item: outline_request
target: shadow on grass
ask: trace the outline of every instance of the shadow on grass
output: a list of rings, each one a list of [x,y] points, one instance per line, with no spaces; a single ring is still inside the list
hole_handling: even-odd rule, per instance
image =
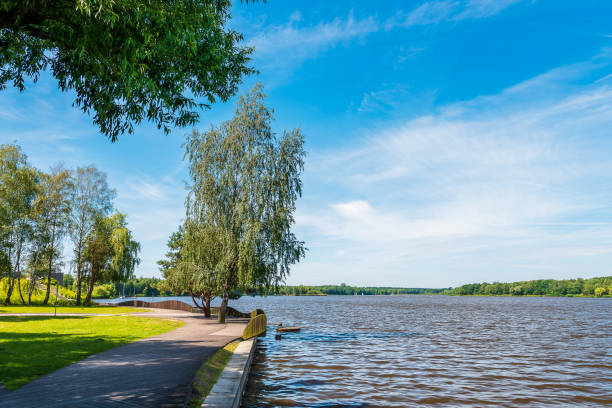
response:
[[[76,339],[51,334],[51,338],[43,339],[50,333],[41,333],[37,341],[32,343],[47,343],[47,339],[53,342],[54,351],[50,351],[46,359],[47,365],[31,367],[35,361],[31,357],[22,362],[23,366],[4,367],[3,351],[0,351],[0,382],[5,382],[7,377],[22,376],[18,383],[8,381],[7,388],[14,391],[3,394],[0,400],[0,408],[20,406],[85,406],[89,403],[96,406],[114,406],[115,402],[121,406],[154,406],[183,407],[196,372],[203,362],[225,344],[230,339],[220,336],[209,340],[197,342],[190,340],[168,340],[164,339],[141,342],[133,342],[117,348],[113,348],[119,344],[92,336]],[[108,351],[94,357],[86,363],[69,367],[21,387],[25,383],[41,375],[57,369],[60,365],[52,366],[48,365],[57,357],[52,354],[61,350],[85,348],[89,350],[100,347],[99,352],[105,347]],[[1,338],[7,340],[12,347],[22,347],[19,338]],[[26,343],[26,349],[19,351],[27,355],[30,349]],[[28,377],[23,375],[25,370],[32,372],[32,376]],[[56,392],[59,383],[63,392]],[[77,356],[76,360],[80,360],[84,357]],[[62,355],[70,360],[70,355]]]

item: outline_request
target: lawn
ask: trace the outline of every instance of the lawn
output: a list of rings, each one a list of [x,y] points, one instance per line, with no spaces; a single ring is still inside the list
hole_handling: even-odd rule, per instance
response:
[[[231,358],[234,352],[240,343],[240,341],[235,341],[228,344],[210,357],[207,360],[199,369],[196,375],[193,386],[194,392],[190,400],[187,404],[188,408],[200,407],[203,401],[209,393],[223,371],[226,365]]]
[[[80,313],[103,314],[135,313],[141,313],[151,311],[144,309],[136,309],[128,307],[98,306],[85,307],[69,306],[57,306],[57,313]],[[13,306],[0,306],[0,315],[3,313],[49,313],[53,314],[55,310],[53,306],[31,306],[15,305]]]
[[[97,353],[140,339],[164,333],[184,325],[184,322],[132,316],[57,316],[0,316],[0,382],[10,390],[14,390],[38,377]]]

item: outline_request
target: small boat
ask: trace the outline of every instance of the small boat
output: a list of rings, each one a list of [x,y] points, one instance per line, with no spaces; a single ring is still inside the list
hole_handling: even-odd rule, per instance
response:
[[[277,327],[276,331],[279,332],[296,332],[300,331],[301,327]]]

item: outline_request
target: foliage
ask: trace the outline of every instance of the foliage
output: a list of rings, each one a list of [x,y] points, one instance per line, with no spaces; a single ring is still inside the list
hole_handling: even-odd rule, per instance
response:
[[[61,241],[67,230],[70,210],[69,194],[72,188],[71,176],[69,172],[58,165],[48,173],[40,173],[37,194],[33,204],[34,236],[35,247],[44,253],[39,254],[47,261],[45,266],[47,281],[46,295],[44,303],[48,301],[50,293],[50,278],[52,273],[58,269],[57,259],[61,257]]]
[[[304,137],[299,129],[284,132],[280,139],[271,130],[273,112],[264,105],[265,96],[261,84],[257,84],[250,93],[239,98],[234,117],[229,121],[202,133],[194,131],[185,143],[185,156],[189,161],[191,188],[186,204],[185,239],[198,255],[192,260],[199,273],[208,273],[214,280],[216,289],[223,296],[218,320],[223,321],[230,291],[234,289],[268,288],[284,281],[291,265],[299,261],[305,254],[304,244],[290,231],[294,221],[295,202],[301,194],[301,175],[304,157],[303,143]]]
[[[215,252],[216,246],[214,242],[208,242],[205,236],[200,235],[194,236],[199,230],[189,227],[186,231],[184,226],[179,226],[179,230],[171,235],[168,244],[169,250],[166,254],[166,260],[157,261],[170,289],[176,292],[187,292],[191,297],[192,301],[197,308],[203,311],[206,317],[211,317],[211,302],[218,294],[214,271],[216,256]]]
[[[74,258],[73,262],[76,268],[76,280],[77,304],[81,303],[82,282],[86,272],[86,264],[85,253],[89,238],[93,237],[92,233],[96,223],[102,217],[106,216],[112,209],[112,201],[116,192],[109,187],[106,180],[106,174],[93,167],[93,166],[82,168],[77,168],[74,173],[73,182],[74,187],[70,198],[72,209],[70,217],[70,235],[73,245]]]
[[[116,193],[107,184],[105,174],[94,167],[79,168],[72,172],[60,166],[53,167],[49,172],[40,171],[30,166],[26,156],[18,145],[0,145],[0,278],[7,278],[2,300],[6,304],[13,302],[35,304],[39,302],[39,282],[43,281],[47,288],[42,302],[47,303],[51,297],[51,274],[61,269],[64,265],[61,258],[64,240],[67,234],[72,240],[74,253],[75,279],[67,275],[66,285],[74,287],[76,295],[66,288],[59,289],[66,298],[76,298],[77,304],[81,303],[81,291],[86,288],[85,281],[89,278],[88,301],[97,280],[125,280],[131,278],[138,261],[140,246],[133,238],[127,227],[124,214],[107,215],[113,210],[112,201]],[[107,289],[106,294],[114,293]]]
[[[170,236],[167,244],[168,250],[165,255],[165,259],[161,260],[157,262],[164,278],[168,279],[170,273],[178,267],[182,261],[181,254],[181,250],[183,246],[184,228],[181,224],[177,231],[172,233]],[[182,288],[181,293],[185,290]]]
[[[87,237],[87,243],[84,253],[84,258],[89,264],[89,287],[85,303],[90,303],[95,283],[101,280],[124,280],[132,277],[135,267],[140,261],[138,257],[140,244],[133,240],[131,231],[127,227],[126,215],[118,212],[108,217],[98,216],[93,229]]]
[[[19,280],[21,276],[21,268],[27,244],[32,235],[32,207],[36,194],[38,179],[38,173],[27,163],[27,157],[18,145],[0,145],[0,277],[6,276],[9,278],[7,295],[4,301],[5,305],[10,303],[15,279]]]
[[[116,289],[114,284],[108,283],[109,284],[97,285],[95,286],[92,293],[92,298],[114,298],[116,295]]]
[[[534,296],[603,296],[607,293],[608,296],[612,296],[612,276],[586,279],[552,280],[554,279],[524,281],[509,283],[501,283],[497,282],[493,283],[477,283],[464,285],[453,289],[444,290],[443,294],[456,295],[508,295],[519,296],[523,295]]]
[[[46,293],[35,286],[34,286],[31,293],[31,305],[42,305],[44,301]],[[3,299],[8,295],[9,283],[9,278],[3,278],[0,282],[0,295]],[[12,291],[9,304],[22,304],[18,289],[16,288]],[[20,281],[21,291],[24,295],[27,294],[30,288],[30,282],[24,279]],[[69,301],[58,299],[58,305],[70,305]],[[53,291],[50,295],[50,299],[53,304],[55,301],[55,294]]]
[[[171,126],[183,127],[197,123],[199,110],[219,100],[226,101],[235,93],[242,77],[254,71],[247,66],[252,48],[241,46],[242,34],[228,28],[231,4],[230,0],[176,0],[157,2],[138,0],[1,0],[0,5],[0,83],[0,90],[10,84],[23,91],[26,77],[31,77],[36,81],[41,71],[50,70],[62,91],[75,91],[75,104],[85,113],[93,113],[93,121],[112,141],[125,132],[133,133],[134,125],[147,118],[168,133]]]
[[[3,351],[0,355],[0,380],[9,390],[13,390],[45,374],[78,361],[86,357],[139,339],[161,334],[182,326],[184,322],[162,320],[154,318],[115,316],[109,317],[72,317],[20,316],[16,317],[0,316],[0,333],[4,333],[0,339],[0,347]]]
[[[193,384],[193,393],[186,406],[196,408],[201,406],[203,401],[210,392],[241,341],[235,341],[228,344],[210,357],[207,360],[197,371]]]
[[[143,277],[136,279],[130,279],[124,282],[114,282],[116,295],[125,295],[126,297],[137,296],[168,296],[173,294],[177,295],[181,295],[184,293],[174,293],[169,290],[166,281],[158,278],[144,278]]]
[[[248,323],[243,332],[242,338],[246,340],[253,337],[258,336],[266,332],[267,324],[267,318],[265,314],[258,314],[250,319],[249,323]]]

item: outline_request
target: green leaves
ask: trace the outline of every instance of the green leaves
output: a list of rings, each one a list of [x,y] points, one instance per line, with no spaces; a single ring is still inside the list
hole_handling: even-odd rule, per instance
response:
[[[226,101],[235,93],[244,75],[254,72],[248,65],[252,49],[241,45],[242,35],[226,27],[231,5],[230,0],[173,0],[161,2],[138,0],[1,0],[0,5],[0,67],[0,90],[11,84],[23,91],[26,77],[36,78],[40,72],[49,69],[57,79],[59,88],[64,91],[72,90],[77,94],[74,103],[85,113],[92,114],[94,122],[107,137],[114,141],[125,132],[132,133],[136,124],[146,119],[154,122],[167,133],[173,126],[182,127],[195,124],[200,110],[219,100]]]
[[[226,291],[236,288],[249,289],[256,287],[267,288],[282,282],[289,272],[289,267],[300,260],[305,254],[304,243],[298,240],[291,231],[296,200],[301,195],[301,182],[300,178],[304,163],[303,136],[299,129],[284,133],[280,139],[270,130],[274,112],[264,105],[265,95],[261,84],[257,84],[250,93],[239,98],[234,118],[207,132],[199,133],[194,131],[185,144],[191,179],[191,190],[186,203],[186,243],[193,236],[193,245],[201,246],[200,253],[207,253],[208,269],[214,271],[219,287]]]

